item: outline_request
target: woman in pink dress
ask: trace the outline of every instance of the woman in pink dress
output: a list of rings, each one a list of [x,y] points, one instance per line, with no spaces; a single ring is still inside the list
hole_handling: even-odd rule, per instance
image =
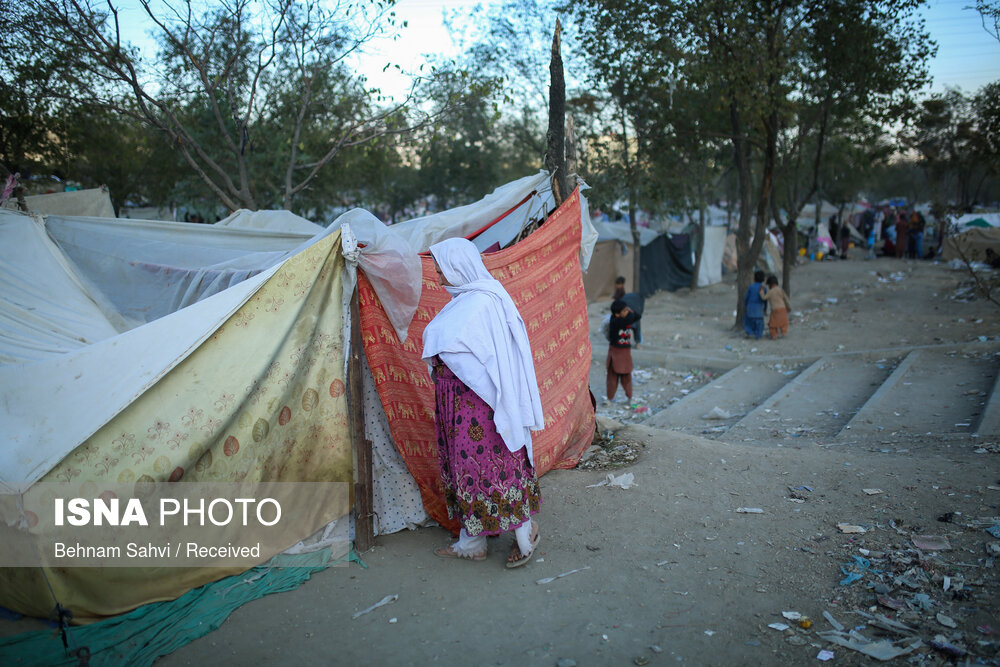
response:
[[[504,287],[489,274],[475,245],[465,239],[450,239],[429,247],[440,281],[453,298],[425,328],[423,357],[431,366],[436,398],[436,427],[441,474],[449,516],[462,524],[458,540],[434,551],[440,557],[484,561],[487,553],[487,537],[513,531],[515,535],[506,567],[517,567],[530,561],[540,537],[531,516],[539,511],[540,492],[533,462],[530,431],[545,427],[531,351],[524,322]]]

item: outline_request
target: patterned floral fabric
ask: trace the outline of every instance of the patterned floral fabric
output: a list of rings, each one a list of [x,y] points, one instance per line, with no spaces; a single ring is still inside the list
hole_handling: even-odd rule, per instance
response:
[[[458,520],[470,536],[499,534],[513,530],[540,510],[540,493],[536,475],[528,460],[526,447],[511,453],[494,427],[492,410],[479,396],[458,379],[445,364],[437,363],[433,376],[436,392],[436,426],[441,473],[449,518]]]
[[[41,480],[72,485],[74,495],[97,497],[112,483],[141,485],[152,482],[325,481],[353,483],[351,436],[348,428],[341,306],[343,259],[338,231],[288,260],[231,318],[185,359],[68,456]],[[48,616],[54,595],[81,621],[122,613],[149,601],[175,598],[190,589],[246,569],[211,567],[171,568],[168,577],[161,568],[66,568],[50,568],[44,582],[41,568],[0,568],[0,605],[32,616]],[[301,518],[316,531],[327,523],[318,508],[315,516]],[[219,529],[218,542],[227,542],[224,530]],[[241,530],[235,523],[225,530]]]
[[[532,434],[535,470],[539,477],[552,469],[573,468],[593,439],[596,419],[589,393],[589,376],[592,357],[586,302],[579,260],[581,201],[577,190],[538,229],[514,246],[482,256],[488,271],[504,285],[526,323],[545,419],[545,429]],[[438,282],[431,257],[423,257],[422,295],[405,342],[400,342],[364,272],[359,272],[359,295],[364,349],[386,414],[394,442],[418,486],[428,515],[457,535],[460,525],[448,517],[440,476],[435,427],[435,400],[433,384],[421,356],[423,328],[451,298]]]

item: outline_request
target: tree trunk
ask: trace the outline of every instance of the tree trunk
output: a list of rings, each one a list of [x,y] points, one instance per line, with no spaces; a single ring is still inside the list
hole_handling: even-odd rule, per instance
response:
[[[557,18],[551,49],[550,72],[549,120],[547,135],[547,147],[545,159],[545,166],[552,180],[555,201],[557,206],[569,195],[566,165],[565,142],[565,82],[560,48],[561,38],[561,23]]]
[[[750,256],[751,213],[750,190],[751,175],[747,143],[743,135],[743,125],[739,107],[734,98],[730,103],[730,120],[733,132],[732,140],[735,166],[737,174],[739,205],[739,218],[735,237],[737,256],[737,304],[734,328],[738,330],[742,325],[746,310],[743,297],[752,281],[752,272],[757,258]]]

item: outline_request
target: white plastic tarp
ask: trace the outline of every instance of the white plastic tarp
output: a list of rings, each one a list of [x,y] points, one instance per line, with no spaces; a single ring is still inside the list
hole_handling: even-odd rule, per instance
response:
[[[25,200],[30,213],[82,216],[94,216],[110,218],[115,218],[114,208],[108,190],[103,187],[84,190],[75,190],[26,196]],[[12,198],[5,201],[3,207],[12,210],[19,210],[17,201]]]
[[[415,251],[423,252],[435,243],[448,238],[467,237],[506,214],[504,218],[471,240],[481,252],[496,244],[506,248],[529,222],[543,219],[556,208],[548,173],[541,171],[537,174],[519,179],[498,188],[478,202],[438,213],[398,223],[388,229],[406,240]],[[586,199],[581,194],[581,264],[584,271],[588,267],[593,247],[598,239],[598,233],[590,218]],[[587,187],[581,183],[581,190]]]
[[[323,230],[322,226],[315,223],[286,210],[251,211],[246,209],[240,209],[223,219],[215,223],[215,225],[246,229],[261,229],[284,232],[304,234],[311,236]]]
[[[598,239],[602,241],[607,240],[616,240],[631,245],[633,241],[632,231],[628,223],[621,223],[598,222],[593,224],[598,234]],[[656,231],[643,227],[638,227],[640,242],[640,246],[648,245],[651,242],[659,235]]]
[[[958,232],[962,232],[974,227],[987,228],[995,228],[1000,227],[1000,212],[994,212],[992,213],[979,213],[965,214],[956,219],[953,224],[955,225]]]
[[[698,286],[705,286],[722,282],[722,262],[727,232],[726,227],[722,226],[706,226],[701,260],[698,277]]]

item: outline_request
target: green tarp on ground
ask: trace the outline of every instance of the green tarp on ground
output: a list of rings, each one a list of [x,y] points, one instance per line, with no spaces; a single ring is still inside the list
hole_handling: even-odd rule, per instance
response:
[[[309,579],[312,574],[331,566],[329,548],[310,553],[277,556],[266,564],[189,591],[175,600],[147,604],[128,613],[69,630],[70,649],[87,647],[90,665],[114,667],[125,665],[140,667],[151,665],[157,659],[216,629],[241,605],[269,594],[293,590]],[[43,630],[0,639],[0,664],[45,667],[86,664],[64,647],[60,633],[56,630]],[[352,561],[364,565],[352,550],[341,562]]]

